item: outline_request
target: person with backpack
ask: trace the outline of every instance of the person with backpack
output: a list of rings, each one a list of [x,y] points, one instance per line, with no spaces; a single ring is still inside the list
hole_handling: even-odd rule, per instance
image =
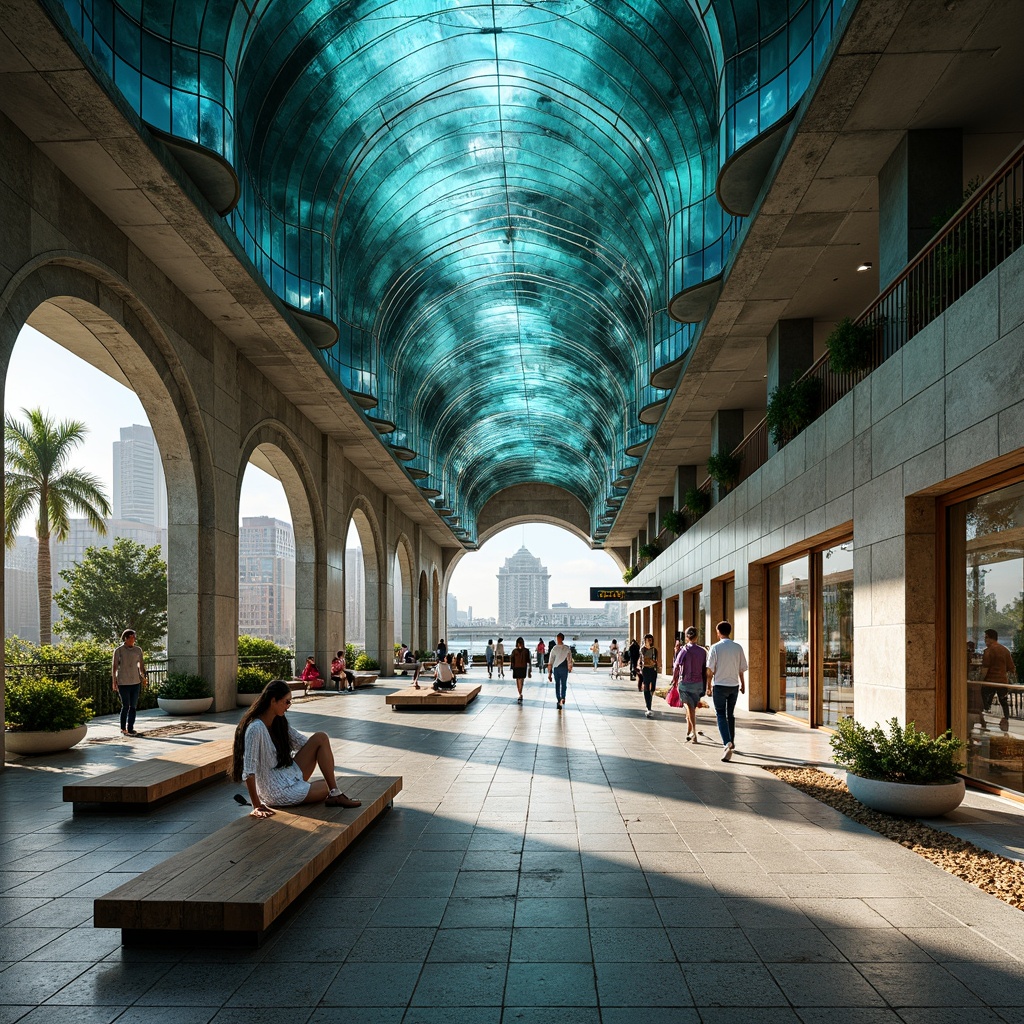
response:
[[[644,645],[640,650],[639,664],[640,672],[640,678],[638,682],[638,689],[642,689],[646,706],[645,716],[649,718],[653,717],[652,702],[658,675],[659,654],[658,650],[654,645],[654,635],[649,633],[644,636]]]

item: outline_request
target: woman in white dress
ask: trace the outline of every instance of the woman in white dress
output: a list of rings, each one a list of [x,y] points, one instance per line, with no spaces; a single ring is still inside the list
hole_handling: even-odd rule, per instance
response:
[[[271,808],[322,802],[329,806],[358,807],[362,802],[349,798],[337,788],[334,757],[327,734],[319,731],[308,737],[289,727],[285,716],[292,699],[288,682],[276,679],[268,684],[237,726],[234,739],[232,779],[246,783],[253,809],[251,815],[260,818],[270,817],[276,812]],[[309,782],[310,777],[317,766],[325,778]]]

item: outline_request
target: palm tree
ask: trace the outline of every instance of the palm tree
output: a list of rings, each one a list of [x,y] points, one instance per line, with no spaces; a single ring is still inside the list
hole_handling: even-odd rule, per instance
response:
[[[4,505],[5,509],[5,543],[8,548],[15,544],[18,525],[37,506],[38,574],[40,645],[51,644],[51,614],[52,584],[50,542],[51,532],[59,540],[66,540],[70,529],[69,512],[80,512],[101,535],[107,533],[104,517],[110,515],[111,509],[95,475],[66,467],[66,463],[88,430],[82,422],[70,420],[56,424],[40,410],[21,410],[29,422],[22,423],[9,416],[5,418],[4,447],[5,475]]]

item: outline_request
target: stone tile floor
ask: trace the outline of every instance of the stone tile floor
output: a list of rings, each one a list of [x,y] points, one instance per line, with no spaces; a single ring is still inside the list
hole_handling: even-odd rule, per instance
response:
[[[489,682],[467,713],[392,711],[383,704],[387,686],[295,704],[290,718],[301,731],[328,730],[345,771],[404,775],[405,788],[392,809],[356,844],[259,950],[121,948],[118,933],[91,927],[92,899],[244,812],[230,799],[239,787],[220,782],[145,815],[78,814],[61,802],[61,783],[180,745],[228,734],[239,713],[209,717],[214,730],[167,739],[123,741],[109,719],[90,731],[93,742],[52,759],[14,762],[0,779],[0,1024],[208,1024],[400,1024],[675,1024],[736,1022],[854,1024],[1024,1021],[1024,915],[761,771],[765,763],[828,763],[827,737],[772,715],[741,714],[738,756],[723,765],[711,713],[700,713],[706,742],[687,747],[683,716],[661,703],[654,720],[643,718],[641,698],[629,683],[582,671],[573,674],[566,711],[556,713],[550,688],[532,680],[521,708],[511,683]],[[973,793],[950,828],[1021,854],[1024,807]],[[167,723],[158,712],[140,717],[141,729]]]

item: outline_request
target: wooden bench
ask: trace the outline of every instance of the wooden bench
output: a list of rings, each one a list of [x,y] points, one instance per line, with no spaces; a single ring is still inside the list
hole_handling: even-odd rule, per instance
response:
[[[88,779],[68,784],[63,787],[63,801],[75,804],[100,804],[139,808],[152,806],[227,773],[231,765],[233,740],[227,739],[207,741],[177,748],[173,751]]]
[[[308,682],[300,679],[293,679],[291,680],[286,680],[287,684],[292,692],[301,692],[304,696],[308,696]]]
[[[423,686],[419,689],[412,687],[405,688],[386,695],[385,702],[396,710],[402,707],[459,707],[464,708],[475,699],[481,690],[481,684],[471,686],[459,685],[452,691],[434,691],[429,685]]]
[[[393,801],[402,788],[402,777],[358,777],[338,778],[338,785],[351,797],[362,800],[362,807],[346,809],[321,804],[278,810],[272,818],[258,819],[246,814],[188,848],[177,853],[94,902],[94,926],[101,928],[121,928],[123,943],[210,941],[258,945],[274,922]]]
[[[378,678],[378,673],[374,672],[354,672],[354,688],[371,687],[375,685]]]

